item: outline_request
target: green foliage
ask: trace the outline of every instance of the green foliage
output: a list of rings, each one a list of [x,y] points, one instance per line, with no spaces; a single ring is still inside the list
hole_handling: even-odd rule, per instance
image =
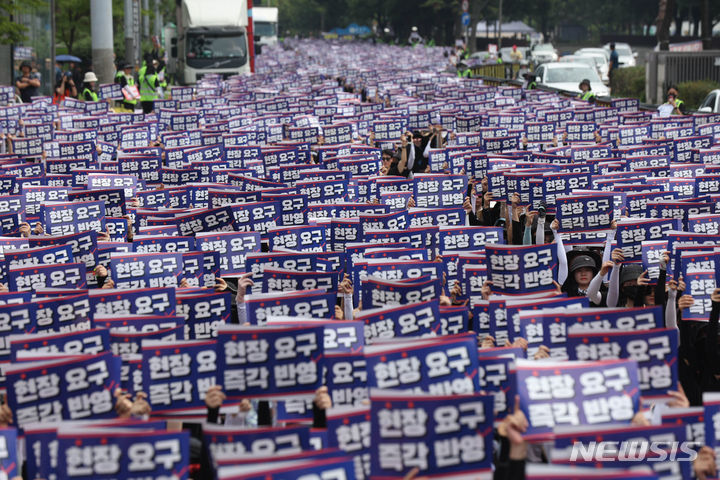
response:
[[[66,53],[90,60],[92,53],[90,17],[90,2],[86,0],[55,0],[56,10],[56,50],[58,54]],[[112,0],[113,32],[114,51],[117,59],[123,59],[125,55],[124,30],[124,0]],[[165,22],[175,22],[175,0],[161,0],[160,5],[160,11]],[[148,11],[142,10],[140,15],[149,17],[152,33],[154,22],[154,9],[150,7]],[[150,50],[151,44],[149,39],[142,39],[143,52]],[[0,9],[2,9],[2,3],[12,0],[0,0]],[[34,2],[42,2],[47,0],[30,0]]]
[[[617,69],[613,75],[612,87],[612,97],[627,97],[638,98],[641,102],[645,102],[645,89],[646,73],[644,65],[635,67],[621,68]]]
[[[23,25],[12,20],[12,17],[25,12],[29,12],[35,9],[46,5],[46,0],[24,0],[20,1],[10,0],[0,0],[0,45],[22,43],[26,38],[26,34],[27,28]]]
[[[79,56],[84,56],[90,49],[88,48],[90,37],[90,2],[86,0],[56,0],[55,5],[56,39],[56,43],[59,48],[58,51],[65,50],[69,54]]]
[[[680,99],[684,101],[687,109],[692,110],[696,110],[711,90],[720,89],[720,83],[708,80],[703,80],[699,81],[684,82],[677,85]]]

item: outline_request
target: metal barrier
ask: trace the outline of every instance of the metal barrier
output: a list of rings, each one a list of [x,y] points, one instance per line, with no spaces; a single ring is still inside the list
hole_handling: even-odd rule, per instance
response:
[[[494,77],[485,76],[475,77],[483,80],[483,84],[495,86],[507,86],[520,87],[523,85],[523,81]],[[535,89],[558,94],[566,97],[573,98],[577,98],[577,93],[558,89],[539,84]],[[611,106],[612,97],[596,97],[596,104],[608,107]],[[649,111],[653,111],[657,109],[658,105],[649,103],[639,103],[639,110]]]
[[[665,93],[668,87],[681,82],[701,80],[711,80],[720,83],[720,50],[708,50],[700,52],[651,52],[647,54],[646,77],[646,100],[650,103],[658,103],[665,101]]]
[[[511,79],[515,78],[520,68],[520,63],[499,63],[495,64],[480,65],[470,68],[471,76],[474,77],[491,77],[501,79]]]

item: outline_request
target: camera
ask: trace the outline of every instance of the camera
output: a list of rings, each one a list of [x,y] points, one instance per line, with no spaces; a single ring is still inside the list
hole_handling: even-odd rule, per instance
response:
[[[538,207],[538,214],[540,218],[544,218],[546,215],[546,207],[544,203]]]

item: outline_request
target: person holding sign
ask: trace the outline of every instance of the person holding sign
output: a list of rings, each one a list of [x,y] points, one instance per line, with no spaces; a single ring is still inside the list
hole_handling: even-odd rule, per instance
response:
[[[678,92],[676,87],[672,86],[673,87],[668,88],[667,101],[662,105],[658,108],[661,117],[665,116],[676,115],[685,115],[686,113],[685,102],[678,98]],[[670,113],[663,116],[663,113],[669,111]],[[660,110],[661,106],[664,109]]]
[[[95,74],[91,70],[85,74],[83,81],[84,87],[82,94],[82,99],[86,102],[98,102],[98,96],[95,90],[98,79]]]
[[[585,101],[589,103],[594,103],[596,99],[595,93],[591,89],[590,79],[583,79],[579,85],[581,92],[578,96],[579,99]]]
[[[132,71],[134,67],[130,64],[125,64],[122,70],[118,71],[115,77],[115,83],[119,84],[123,90],[124,99],[122,103],[124,108],[129,110],[134,111],[139,95]]]

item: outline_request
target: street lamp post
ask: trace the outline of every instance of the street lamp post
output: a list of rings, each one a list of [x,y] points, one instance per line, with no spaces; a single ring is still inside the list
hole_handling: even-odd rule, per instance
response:
[[[113,45],[112,0],[91,0],[91,35],[93,66],[94,71],[100,83],[112,83],[114,74],[113,55],[114,52]]]

